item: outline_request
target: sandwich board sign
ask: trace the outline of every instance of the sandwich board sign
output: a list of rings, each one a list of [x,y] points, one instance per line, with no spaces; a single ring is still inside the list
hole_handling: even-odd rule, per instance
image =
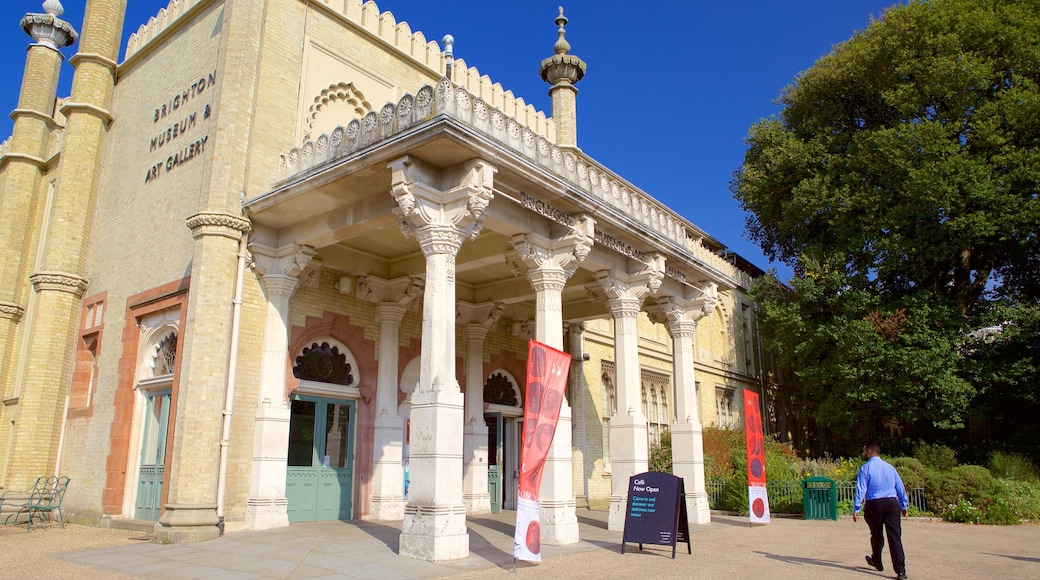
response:
[[[641,551],[644,544],[672,545],[672,558],[675,559],[677,543],[687,543],[688,553],[693,554],[689,538],[689,527],[685,499],[684,483],[682,478],[664,472],[646,472],[630,477],[628,499],[621,552],[624,554],[626,543],[638,543]]]

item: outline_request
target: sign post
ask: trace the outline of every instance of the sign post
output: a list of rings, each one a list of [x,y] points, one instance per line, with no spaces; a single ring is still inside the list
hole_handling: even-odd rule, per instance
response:
[[[682,478],[667,473],[657,472],[645,472],[631,477],[628,492],[628,500],[621,553],[624,554],[626,542],[638,543],[641,551],[643,544],[672,545],[672,559],[676,557],[676,545],[680,542],[687,543],[688,553],[692,554],[692,547],[689,537],[689,526],[686,508],[684,483]]]

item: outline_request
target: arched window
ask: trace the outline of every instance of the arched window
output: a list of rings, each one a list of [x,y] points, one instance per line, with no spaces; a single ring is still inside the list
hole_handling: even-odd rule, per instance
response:
[[[520,405],[513,382],[502,373],[493,373],[487,380],[483,389],[483,399],[485,403],[516,407]]]
[[[177,337],[176,333],[172,333],[163,338],[158,344],[153,361],[153,376],[158,377],[173,374],[175,366],[177,351]]]
[[[304,348],[300,355],[296,357],[292,375],[299,379],[327,383],[345,385],[352,385],[354,381],[351,364],[347,362],[346,354],[340,352],[338,347],[325,342],[319,344],[315,342],[309,347]]]

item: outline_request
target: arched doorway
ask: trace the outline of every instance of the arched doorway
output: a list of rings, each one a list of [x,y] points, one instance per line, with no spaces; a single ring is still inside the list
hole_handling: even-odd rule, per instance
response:
[[[522,399],[517,381],[508,371],[500,369],[491,373],[485,383],[483,390],[483,395],[485,406],[485,422],[488,429],[488,484],[492,513],[499,513],[503,509],[515,509],[523,417]]]
[[[174,309],[152,314],[139,319],[137,325],[143,331],[136,372],[132,441],[138,442],[131,449],[128,473],[135,475],[127,480],[126,491],[134,520],[157,521],[161,515],[165,474],[165,466],[171,421],[171,406],[178,347],[179,311]]]
[[[313,341],[294,358],[293,373],[300,381],[300,387],[290,395],[290,419],[286,483],[287,513],[289,522],[351,519],[352,514],[354,437],[356,418],[355,402],[359,395],[355,374],[357,366],[353,356],[343,344],[330,337]]]

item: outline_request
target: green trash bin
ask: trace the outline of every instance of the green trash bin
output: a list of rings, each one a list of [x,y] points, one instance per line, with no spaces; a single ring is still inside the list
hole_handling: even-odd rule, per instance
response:
[[[803,489],[803,512],[805,520],[822,520],[826,519],[837,520],[838,516],[836,484],[834,480],[824,477],[817,476],[804,479],[802,483]]]

